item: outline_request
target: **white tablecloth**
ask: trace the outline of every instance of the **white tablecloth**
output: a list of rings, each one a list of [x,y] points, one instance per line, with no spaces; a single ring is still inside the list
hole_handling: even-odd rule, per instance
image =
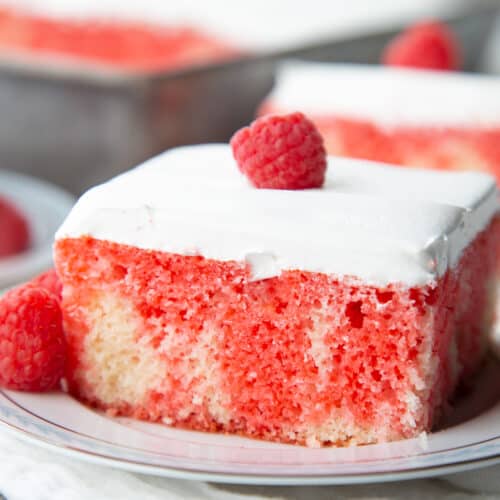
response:
[[[190,481],[159,478],[125,472],[68,458],[20,441],[0,429],[0,491],[7,500],[138,500],[185,500],[212,499],[216,500],[263,499],[322,500],[353,499],[402,499],[409,500],[426,499],[481,500],[500,499],[500,466],[448,477],[444,479],[434,479],[382,484],[352,486],[284,487],[221,485]]]

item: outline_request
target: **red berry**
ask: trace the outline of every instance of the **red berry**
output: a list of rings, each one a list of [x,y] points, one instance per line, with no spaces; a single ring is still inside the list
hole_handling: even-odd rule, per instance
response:
[[[62,284],[59,279],[55,269],[52,268],[36,277],[31,281],[30,280],[29,285],[47,290],[56,296],[60,301],[62,297]]]
[[[17,254],[27,249],[29,245],[29,234],[28,223],[21,213],[9,202],[5,199],[0,197],[0,257],[4,257]]]
[[[256,120],[248,127],[242,128],[234,134],[231,140],[232,151],[241,172],[247,176],[252,184],[258,188],[281,189],[295,190],[299,189],[318,188],[323,185],[325,173],[327,167],[326,152],[322,137],[312,122],[301,113],[297,112],[292,114],[279,116],[275,115],[265,116]]]
[[[434,21],[429,21],[416,24],[404,31],[389,43],[383,55],[383,62],[388,65],[437,70],[455,70],[459,68],[460,60],[460,54],[459,43],[452,31],[444,24]]]
[[[0,385],[10,389],[30,391],[45,391],[55,388],[63,375],[66,357],[66,344],[62,324],[62,315],[59,302],[55,296],[46,290],[28,284],[10,291],[0,299]]]

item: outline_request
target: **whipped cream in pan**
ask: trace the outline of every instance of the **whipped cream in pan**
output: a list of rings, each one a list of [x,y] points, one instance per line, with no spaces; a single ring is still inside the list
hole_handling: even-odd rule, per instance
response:
[[[238,170],[228,145],[200,145],[173,149],[106,183],[92,189],[82,196],[56,235],[56,239],[85,236],[139,247],[187,255],[198,254],[211,259],[246,261],[251,267],[256,280],[278,275],[282,269],[297,269],[357,277],[368,283],[379,285],[395,282],[411,285],[420,285],[430,282],[456,263],[462,251],[487,224],[498,209],[496,183],[489,175],[469,172],[449,173],[392,167],[365,161],[330,157],[325,186],[321,189],[295,191],[255,189]]]
[[[307,114],[323,116],[334,115],[340,117],[371,121],[383,126],[388,126],[500,127],[500,77],[452,72],[427,71],[378,66],[298,62],[289,60],[279,67],[275,86],[266,101],[279,111],[302,111]]]

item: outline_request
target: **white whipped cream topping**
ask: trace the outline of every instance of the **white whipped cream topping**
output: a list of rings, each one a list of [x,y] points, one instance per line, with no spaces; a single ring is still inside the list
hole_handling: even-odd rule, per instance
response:
[[[211,259],[247,261],[256,280],[278,275],[281,269],[296,269],[355,276],[371,284],[383,285],[394,281],[415,286],[429,282],[456,262],[462,251],[480,230],[484,228],[498,208],[496,185],[490,176],[471,172],[449,173],[392,167],[363,161],[330,157],[326,182],[322,189],[295,191],[254,189],[239,172],[228,145],[200,145],[173,149],[102,185],[92,189],[82,196],[56,235],[57,239],[89,235],[95,238],[144,248],[189,255],[198,254]]]
[[[500,77],[452,72],[425,71],[381,66],[317,63],[290,61],[282,64],[278,70],[276,84],[267,101],[280,111],[301,111],[307,114],[324,116],[333,115],[340,117],[371,121],[383,126],[435,126],[500,127]]]

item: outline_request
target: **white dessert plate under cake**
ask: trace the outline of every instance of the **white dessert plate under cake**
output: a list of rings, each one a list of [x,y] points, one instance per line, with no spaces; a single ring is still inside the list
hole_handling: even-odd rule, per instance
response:
[[[53,451],[90,462],[135,472],[170,477],[231,483],[296,485],[345,484],[391,481],[435,476],[474,469],[500,463],[500,362],[490,358],[477,378],[473,388],[459,400],[448,420],[440,430],[414,439],[384,444],[345,448],[326,448],[316,449],[258,441],[234,436],[203,433],[171,428],[167,426],[108,416],[91,410],[65,393],[35,394],[0,390],[0,421],[3,430],[11,432],[23,439]]]
[[[74,198],[58,187],[38,179],[16,173],[0,170],[0,196],[5,196],[20,209],[28,221],[31,233],[32,245],[30,249],[18,255],[0,259],[0,289],[24,281],[52,266],[52,246],[54,234],[62,222],[74,203]]]

